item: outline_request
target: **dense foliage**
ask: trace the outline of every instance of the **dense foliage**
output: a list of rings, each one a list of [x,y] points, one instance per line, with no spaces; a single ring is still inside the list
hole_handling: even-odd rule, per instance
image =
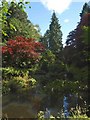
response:
[[[82,97],[83,101],[86,100],[88,105],[89,103],[88,97],[84,96],[87,95],[84,93],[88,92],[89,87],[88,84],[88,71],[89,73],[88,69],[88,65],[90,60],[89,51],[89,41],[90,25],[90,7],[86,2],[85,5],[83,7],[82,13],[80,14],[81,18],[80,21],[77,26],[75,30],[71,31],[68,36],[66,42],[66,46],[64,50],[65,57],[65,61],[69,67],[70,74],[72,74],[72,78],[75,82],[76,80],[80,81],[81,85],[80,83],[80,89],[82,84],[83,85],[82,89],[79,91],[78,92]]]
[[[66,44],[63,48],[62,39],[62,33],[60,24],[55,12],[53,12],[50,23],[49,28],[41,38],[39,25],[33,25],[31,21],[27,19],[27,15],[25,11],[25,5],[23,1],[15,3],[16,2],[9,2],[3,1],[0,10],[0,16],[2,16],[2,20],[0,17],[0,21],[2,21],[2,43],[3,41],[2,50],[2,68],[0,69],[0,73],[2,70],[2,75],[3,83],[2,81],[3,90],[2,88],[3,98],[3,105],[7,104],[4,97],[10,96],[10,101],[28,102],[32,105],[30,109],[36,110],[38,119],[44,119],[44,112],[45,108],[52,108],[50,109],[56,113],[53,115],[51,114],[50,118],[65,118],[64,114],[63,103],[64,96],[68,97],[69,106],[68,110],[70,113],[70,119],[77,118],[88,118],[86,114],[87,108],[89,104],[87,92],[89,87],[88,84],[88,64],[90,60],[89,53],[89,44],[88,39],[90,36],[90,22],[90,7],[86,2],[84,5],[81,13],[80,14],[80,21],[76,27],[76,29],[71,31],[67,37]]]
[[[62,35],[61,26],[60,26],[58,18],[57,19],[56,14],[57,13],[53,12],[50,25],[49,26],[49,30],[47,30],[43,38],[42,39],[43,44],[45,44],[46,48],[47,48],[53,52],[53,53],[57,53],[61,51],[63,46],[62,43]]]
[[[33,39],[29,39],[28,37],[28,39],[23,37],[16,37],[13,41],[12,39],[7,42],[5,46],[2,47],[3,62],[3,66],[5,67],[7,66],[20,67],[18,68],[23,67],[21,68],[26,67],[30,67],[33,63],[34,65],[36,61],[37,63],[40,58],[40,54],[44,49],[43,45],[42,44],[38,42]]]
[[[37,25],[33,25],[31,21],[27,19],[27,13],[25,11],[25,4],[28,4],[28,2],[25,2],[25,3],[21,1],[17,3],[13,2],[8,3],[7,1],[3,1],[2,4],[0,12],[0,15],[2,19],[1,18],[2,26],[2,42],[4,42],[11,38],[12,38],[18,35],[19,36],[23,36],[27,38],[32,38],[39,39],[41,35],[40,34],[38,30],[38,29]]]

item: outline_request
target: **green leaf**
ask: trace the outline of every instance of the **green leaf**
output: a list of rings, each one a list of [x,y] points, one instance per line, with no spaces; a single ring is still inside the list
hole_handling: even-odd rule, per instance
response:
[[[25,4],[30,4],[30,2],[26,1]]]

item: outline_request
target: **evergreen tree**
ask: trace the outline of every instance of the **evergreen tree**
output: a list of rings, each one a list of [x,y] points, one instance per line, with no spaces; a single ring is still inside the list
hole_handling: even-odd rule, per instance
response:
[[[49,40],[49,48],[53,53],[57,53],[61,51],[62,47],[62,33],[60,29],[61,27],[59,23],[58,22],[58,18],[56,16],[55,12],[53,12],[51,20],[51,24],[49,26],[49,33],[50,31]]]
[[[62,31],[60,30],[61,26],[60,26],[58,18],[56,16],[55,12],[53,12],[50,25],[49,24],[49,28],[45,33],[41,40],[41,41],[45,46],[47,48],[50,50],[55,54],[59,53],[62,49],[63,45],[62,44]]]

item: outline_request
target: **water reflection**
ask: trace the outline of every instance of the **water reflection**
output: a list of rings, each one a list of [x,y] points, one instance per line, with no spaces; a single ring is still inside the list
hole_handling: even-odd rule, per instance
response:
[[[69,105],[68,96],[64,96],[63,102],[64,114],[64,115],[66,119],[69,115]]]

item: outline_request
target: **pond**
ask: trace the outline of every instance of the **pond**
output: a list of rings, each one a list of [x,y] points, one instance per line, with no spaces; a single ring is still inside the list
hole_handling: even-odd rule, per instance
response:
[[[20,99],[18,100],[19,99],[15,97],[17,96],[12,95],[14,96],[4,96],[2,102],[3,106],[2,109],[3,107],[2,111],[5,116],[5,113],[8,117],[9,118],[37,118],[37,113],[41,110],[45,111],[46,106],[48,108],[49,108],[50,111],[52,115],[56,116],[58,112],[62,112],[61,111],[64,107],[64,114],[68,114],[66,116],[68,117],[69,114],[68,109],[69,111],[69,106],[71,106],[71,102],[75,101],[73,100],[69,101],[65,98],[69,98],[64,96],[64,98],[59,100],[60,102],[58,103],[60,103],[57,107],[57,105],[53,107],[54,106],[49,106],[47,105],[40,107],[41,105],[41,103],[43,100],[44,96],[42,95],[43,97],[39,96],[41,95],[36,95],[33,97],[34,98],[28,101],[20,101]],[[73,98],[75,99],[74,96]],[[48,100],[47,101],[48,103]]]
[[[3,111],[2,109],[3,114],[8,116],[8,118],[33,118],[37,117],[37,112],[33,109],[31,104],[27,103],[21,103],[13,102],[7,105],[8,106],[3,107]]]
[[[40,107],[43,98],[44,98],[45,95],[41,94],[39,96],[39,94],[24,96],[20,98],[20,96],[14,94],[10,95],[12,94],[8,95],[6,95],[2,97],[2,112],[5,116],[5,113],[8,117],[9,118],[37,118],[37,115],[41,108],[40,109],[41,105]]]

